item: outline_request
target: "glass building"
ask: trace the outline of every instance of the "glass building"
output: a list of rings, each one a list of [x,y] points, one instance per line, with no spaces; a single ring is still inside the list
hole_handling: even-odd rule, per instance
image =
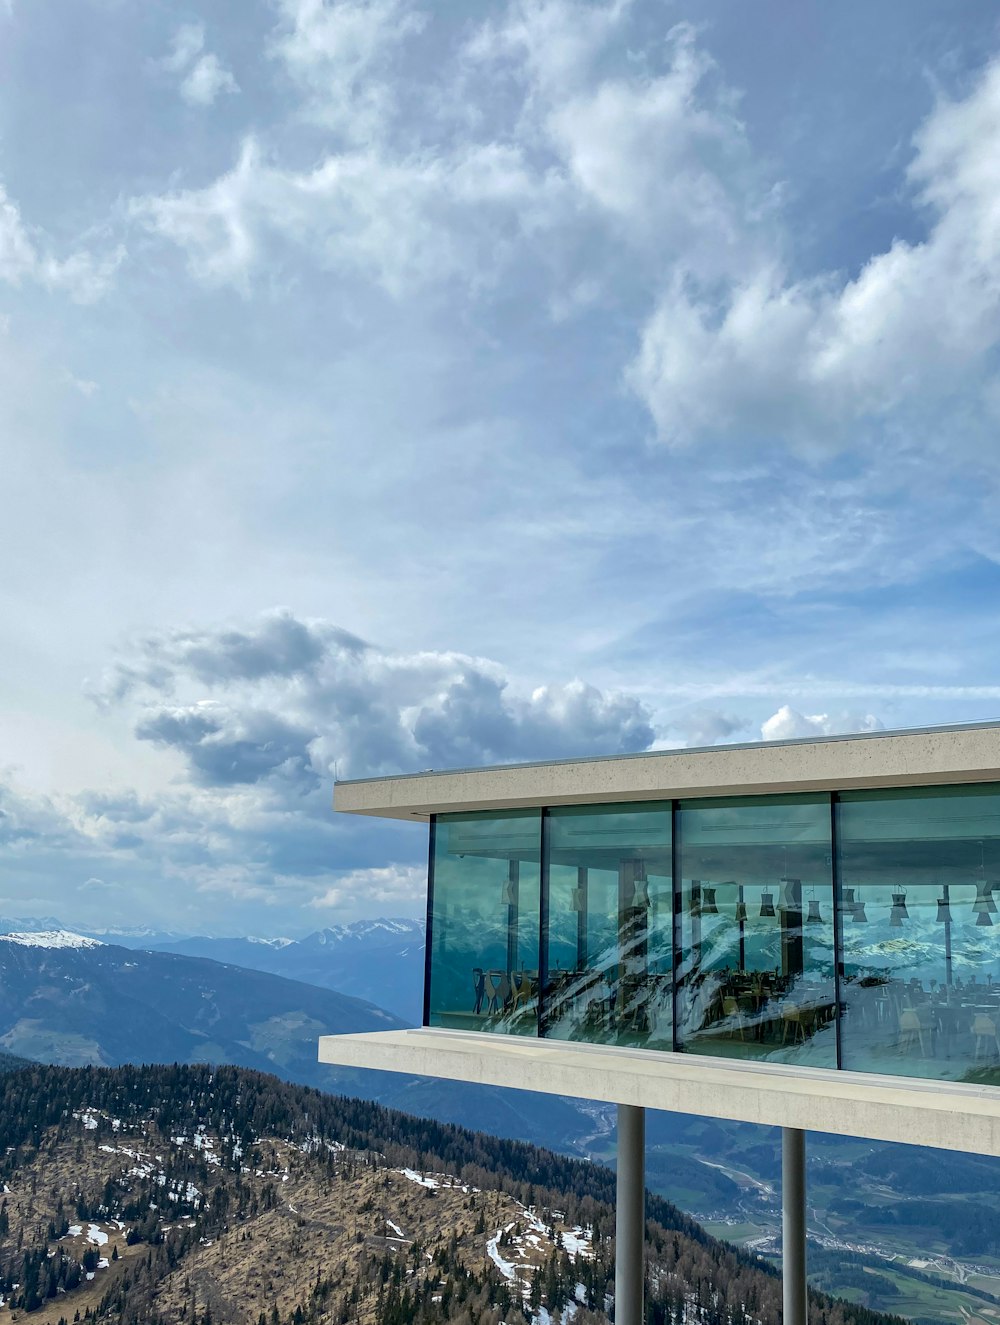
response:
[[[898,1075],[1000,1084],[1000,919],[993,889],[1000,891],[1000,783],[985,783],[560,805],[431,815],[425,1026]]]

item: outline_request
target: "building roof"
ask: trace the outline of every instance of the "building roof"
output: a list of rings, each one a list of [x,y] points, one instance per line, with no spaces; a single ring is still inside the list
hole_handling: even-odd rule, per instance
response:
[[[333,808],[342,812],[406,820],[425,819],[433,814],[575,804],[625,802],[666,799],[1000,781],[1000,722],[990,722],[784,741],[760,742],[445,771],[425,770],[420,773],[337,782]]]

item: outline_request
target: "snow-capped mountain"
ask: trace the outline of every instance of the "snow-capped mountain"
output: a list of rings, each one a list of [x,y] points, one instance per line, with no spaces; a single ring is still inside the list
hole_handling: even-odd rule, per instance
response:
[[[0,935],[0,942],[9,942],[28,947],[55,949],[83,949],[98,948],[106,945],[93,938],[64,929],[12,932]]]
[[[424,956],[424,927],[422,921],[400,918],[380,918],[324,928],[302,939],[255,937],[212,938],[197,937],[150,945],[157,950],[197,956],[300,980],[377,1003],[412,1024],[420,1021]]]

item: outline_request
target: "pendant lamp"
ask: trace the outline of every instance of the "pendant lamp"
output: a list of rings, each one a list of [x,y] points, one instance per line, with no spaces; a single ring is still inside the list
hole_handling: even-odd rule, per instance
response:
[[[806,919],[806,923],[822,923],[822,916],[820,910],[820,902],[816,899],[810,899],[808,903],[808,911]]]
[[[716,902],[716,887],[705,887],[702,891],[702,904],[701,909],[703,914],[718,914],[718,908]]]
[[[949,902],[946,898],[942,897],[937,901],[937,916],[936,918],[938,923],[951,923],[952,919]]]
[[[516,905],[516,900],[513,883],[509,880],[504,882],[502,886],[501,905],[507,905],[511,906]]]
[[[632,903],[634,907],[649,907],[648,885],[646,879],[636,879],[634,883],[634,887]]]
[[[580,887],[572,889],[571,900],[571,909],[575,912],[583,912],[585,903],[584,889]]]
[[[977,914],[976,925],[979,926],[992,926],[993,922],[988,911],[981,911]]]
[[[991,885],[980,880],[977,884],[977,896],[972,908],[975,914],[997,914],[997,904],[992,896]]]
[[[863,899],[859,898],[853,902],[853,918],[855,923],[867,923],[868,919],[865,908],[865,903]]]
[[[892,907],[890,917],[890,925],[893,927],[901,927],[903,923],[909,919],[906,903],[906,895],[905,891],[892,893]]]
[[[747,908],[745,902],[739,901],[736,906],[735,918],[738,923],[744,923],[747,919]]]
[[[762,891],[761,898],[760,917],[773,917],[776,915],[774,903],[773,893],[766,891]]]

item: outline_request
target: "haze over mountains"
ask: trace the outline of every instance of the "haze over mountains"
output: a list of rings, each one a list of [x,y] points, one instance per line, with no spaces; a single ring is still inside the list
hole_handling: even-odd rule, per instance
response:
[[[424,955],[424,922],[392,917],[361,921],[345,926],[329,926],[302,938],[239,936],[221,938],[160,933],[143,927],[80,928],[49,917],[0,918],[0,935],[15,932],[56,932],[67,930],[125,948],[166,952],[209,959],[312,984],[377,1004],[403,1020],[414,1024],[420,1020]]]

